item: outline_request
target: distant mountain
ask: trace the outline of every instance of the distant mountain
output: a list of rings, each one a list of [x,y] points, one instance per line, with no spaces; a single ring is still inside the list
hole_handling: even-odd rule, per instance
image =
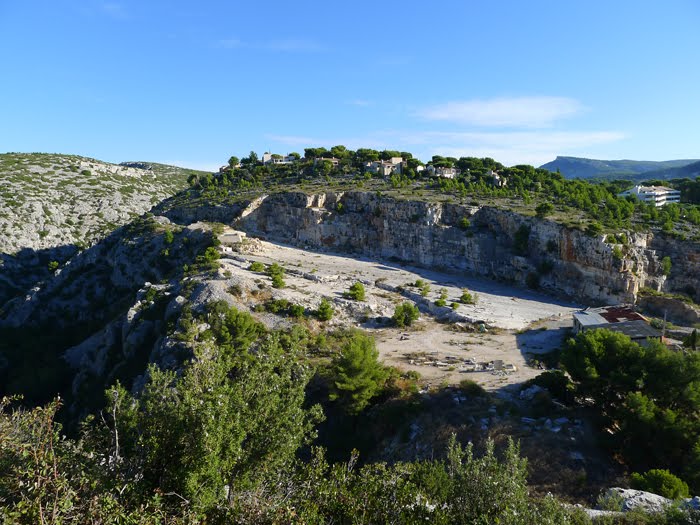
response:
[[[682,166],[665,169],[656,171],[652,171],[644,173],[644,178],[649,180],[654,179],[666,180],[686,178],[695,179],[696,177],[700,177],[700,162],[696,162]]]
[[[651,178],[667,179],[681,177],[689,175],[677,175],[675,170],[679,170],[689,165],[698,163],[700,159],[687,159],[663,161],[608,160],[601,160],[573,157],[559,156],[553,161],[545,164],[540,167],[552,171],[558,171],[567,178],[594,179],[604,179],[623,178],[636,181]],[[651,172],[655,175],[650,177]]]

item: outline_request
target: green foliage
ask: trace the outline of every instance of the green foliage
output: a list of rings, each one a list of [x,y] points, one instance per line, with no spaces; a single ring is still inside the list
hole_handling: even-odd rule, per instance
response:
[[[358,301],[365,301],[365,290],[364,285],[360,282],[356,282],[350,286],[348,291],[344,292],[344,297]]]
[[[560,370],[549,370],[542,373],[530,380],[524,383],[523,389],[536,385],[546,389],[553,397],[564,403],[571,403],[573,399],[574,386],[564,372]]]
[[[599,223],[595,222],[592,222],[587,226],[586,231],[587,235],[591,236],[592,237],[598,236],[602,234],[604,230],[603,226]]]
[[[447,290],[443,288],[440,292],[439,298],[435,301],[435,305],[439,307],[442,307],[446,306],[448,297]]]
[[[622,249],[618,246],[614,246],[612,250],[612,255],[613,259],[618,261],[623,259],[623,254]]]
[[[661,263],[661,268],[662,274],[667,276],[670,275],[672,265],[671,260],[669,256],[666,256],[662,258]]]
[[[172,244],[174,240],[174,236],[173,231],[168,229],[164,233],[164,242],[167,244]]]
[[[371,398],[380,392],[388,376],[388,371],[378,360],[379,355],[373,338],[358,331],[353,333],[337,357],[333,360],[330,379],[331,385],[330,399],[339,401],[346,411],[351,414],[358,414],[367,406]]]
[[[473,293],[472,293],[466,288],[464,288],[460,297],[460,302],[463,304],[476,304],[477,298],[477,294]]]
[[[421,286],[419,286],[419,290],[422,297],[427,297],[431,289],[430,284],[426,283],[419,279],[416,283],[421,282]]]
[[[285,273],[283,268],[278,263],[274,263],[267,268],[267,273],[271,278],[273,288],[284,288],[286,285],[283,279]]]
[[[667,468],[683,477],[695,492],[700,486],[700,476],[697,469],[700,464],[700,419],[697,414],[700,403],[700,354],[693,352],[684,354],[670,350],[660,342],[651,340],[644,346],[634,343],[625,335],[605,330],[589,330],[568,341],[562,355],[562,362],[574,382],[576,398],[588,401],[597,413],[601,428],[616,428],[615,432],[607,437],[609,445],[636,470],[645,470],[649,468]]]
[[[474,397],[486,397],[487,395],[486,390],[480,385],[476,381],[469,379],[464,379],[459,382],[459,387],[466,395]]]
[[[471,224],[468,218],[466,217],[462,217],[459,221],[459,227],[462,229],[466,230],[470,228]]]
[[[536,216],[540,218],[544,218],[550,215],[554,212],[554,206],[549,202],[544,202],[535,207]]]
[[[264,264],[258,261],[253,261],[250,265],[248,269],[251,271],[256,272],[261,272],[265,271],[265,267]]]
[[[50,261],[48,264],[48,268],[49,272],[54,272],[57,268],[58,270],[59,265],[58,261]]]
[[[334,310],[330,302],[324,298],[322,299],[316,312],[317,318],[321,321],[328,321],[332,318],[334,314]]]
[[[419,308],[410,302],[404,302],[396,306],[392,319],[395,325],[398,327],[410,326],[419,316]]]
[[[652,469],[643,474],[633,473],[630,479],[631,487],[635,489],[654,493],[670,499],[677,499],[689,497],[689,489],[687,484],[667,470],[661,469]]]

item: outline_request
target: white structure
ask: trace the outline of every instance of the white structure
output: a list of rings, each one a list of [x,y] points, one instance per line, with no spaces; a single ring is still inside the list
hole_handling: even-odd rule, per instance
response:
[[[271,164],[288,164],[293,162],[297,160],[295,156],[289,155],[284,156],[277,154],[273,154],[266,151],[263,155],[261,160],[264,165]]]
[[[437,167],[430,165],[426,168],[430,175],[436,176],[442,178],[453,179],[459,174],[459,170],[453,167]]]
[[[637,185],[631,189],[618,194],[621,196],[634,195],[639,201],[650,203],[654,203],[657,208],[668,203],[680,203],[680,191],[670,188],[662,186],[645,186]]]
[[[507,185],[507,181],[506,177],[499,175],[497,172],[490,169],[485,175],[490,178],[491,184],[495,187],[504,187]]]
[[[365,171],[376,173],[384,176],[388,176],[397,173],[401,174],[402,172],[404,162],[402,157],[393,157],[388,160],[382,161],[367,162],[365,165]]]

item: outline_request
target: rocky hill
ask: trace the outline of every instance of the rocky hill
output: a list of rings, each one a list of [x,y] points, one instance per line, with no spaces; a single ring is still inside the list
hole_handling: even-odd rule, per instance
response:
[[[663,161],[608,160],[601,160],[562,156],[558,156],[555,160],[540,166],[550,171],[559,171],[565,178],[598,179],[623,178],[637,181],[647,179],[653,171],[653,178],[669,179],[679,176],[687,176],[687,174],[677,174],[674,170],[699,161],[695,159],[686,159]]]
[[[183,189],[187,184],[188,176],[202,173],[173,166],[143,162],[126,163],[118,165],[73,155],[8,153],[0,155],[0,294],[0,303],[31,286],[34,282],[43,279],[61,263],[65,262],[80,249],[89,246],[106,235],[149,210],[153,205]]]
[[[65,245],[86,246],[151,208],[154,204],[184,188],[190,171],[177,167],[145,163],[110,164],[93,159],[69,155],[8,153],[0,155],[0,179],[3,185],[0,194],[0,253],[11,254],[23,249],[40,250]]]

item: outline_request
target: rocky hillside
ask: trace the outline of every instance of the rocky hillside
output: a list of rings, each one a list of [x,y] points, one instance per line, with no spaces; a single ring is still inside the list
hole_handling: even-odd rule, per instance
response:
[[[426,267],[468,273],[547,290],[591,303],[634,302],[640,289],[646,287],[659,291],[684,293],[700,299],[696,276],[700,274],[700,247],[697,242],[682,241],[660,234],[627,232],[624,245],[613,235],[591,235],[549,220],[526,216],[503,209],[391,198],[374,193],[353,191],[309,195],[302,193],[279,193],[228,206],[171,209],[165,214],[174,221],[188,223],[200,220],[215,220],[230,223],[236,228],[268,239],[316,249],[328,249],[388,260],[397,260]],[[670,275],[664,275],[660,259],[667,256],[672,260]]]
[[[51,154],[30,154],[11,153],[0,155],[0,178],[2,185],[0,192],[0,253],[12,254],[24,249],[41,250],[66,245],[86,246],[146,211],[155,204],[185,187],[187,178],[192,171],[172,166],[144,163],[129,163],[117,165],[78,156]]]

